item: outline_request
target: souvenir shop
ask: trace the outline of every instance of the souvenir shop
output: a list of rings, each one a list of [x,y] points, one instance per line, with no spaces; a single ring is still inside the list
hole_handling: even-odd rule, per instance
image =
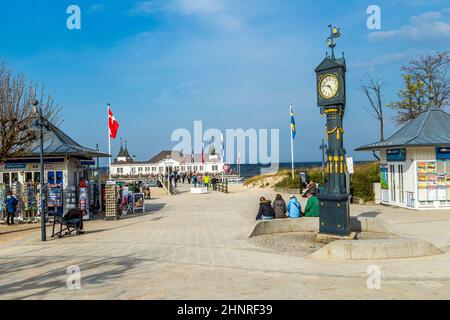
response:
[[[381,203],[391,205],[418,210],[435,209],[450,209],[450,115],[441,109],[431,108],[409,123],[390,138],[385,141],[361,147],[356,151],[379,151],[380,159]]]
[[[63,214],[71,209],[76,208],[82,209],[86,213],[85,218],[89,218],[90,211],[100,206],[101,196],[99,179],[92,181],[92,171],[95,164],[94,158],[109,157],[109,155],[81,146],[53,125],[49,126],[45,133],[44,162],[44,191],[46,199],[48,215]],[[40,218],[40,194],[41,172],[38,146],[33,146],[29,152],[18,158],[12,159],[0,164],[0,202],[4,200],[7,192],[11,191],[19,201],[16,219],[18,223],[37,222]],[[0,219],[4,216],[4,205],[0,203]]]

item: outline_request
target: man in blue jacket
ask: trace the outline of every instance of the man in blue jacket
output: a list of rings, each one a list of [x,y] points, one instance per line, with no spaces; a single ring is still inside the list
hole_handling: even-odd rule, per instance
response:
[[[292,195],[288,204],[287,209],[289,214],[289,218],[296,219],[300,218],[301,206],[301,205],[295,196],[296,195]]]
[[[7,199],[6,197],[5,203],[7,215],[7,225],[14,225],[14,218],[17,208],[18,200],[13,196],[12,192],[8,192],[7,195]]]

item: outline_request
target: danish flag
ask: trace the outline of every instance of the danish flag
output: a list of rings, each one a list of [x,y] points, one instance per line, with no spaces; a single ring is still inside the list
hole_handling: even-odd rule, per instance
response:
[[[110,108],[110,104],[108,104],[108,118],[109,134],[112,139],[114,139],[116,138],[119,127],[119,124],[115,118]]]

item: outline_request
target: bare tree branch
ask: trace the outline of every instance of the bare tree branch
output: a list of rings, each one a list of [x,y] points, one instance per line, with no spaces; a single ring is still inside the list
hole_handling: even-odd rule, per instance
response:
[[[384,141],[384,122],[383,109],[384,107],[382,103],[382,92],[383,84],[380,79],[375,81],[370,75],[367,75],[367,81],[361,80],[361,84],[360,88],[368,100],[370,107],[364,107],[368,113],[378,121],[380,125],[380,141]]]
[[[54,104],[53,99],[49,96],[45,95],[44,86],[41,87],[39,97],[37,93],[40,84],[36,83],[27,83],[24,76],[20,74],[14,75],[12,69],[7,69],[3,63],[0,68],[0,162],[20,155],[28,151],[35,141],[37,137],[36,133],[32,129],[32,121],[34,117],[34,111],[33,102],[36,100],[40,101],[43,111],[44,117],[58,125],[60,121],[59,113],[60,107]]]

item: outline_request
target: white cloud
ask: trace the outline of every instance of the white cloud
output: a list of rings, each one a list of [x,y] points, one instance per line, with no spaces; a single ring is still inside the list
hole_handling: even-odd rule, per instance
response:
[[[95,4],[91,6],[90,6],[88,10],[88,12],[89,14],[94,13],[100,12],[104,10],[104,6],[101,4]]]
[[[236,15],[231,13],[229,9],[222,0],[159,0],[151,0],[137,3],[129,12],[130,15],[150,15],[157,14],[162,12],[172,14],[176,14],[184,16],[194,16],[206,21],[220,26],[228,30],[233,30],[239,28],[241,25],[241,21]]]
[[[401,61],[405,60],[413,56],[413,52],[399,52],[395,53],[377,56],[376,58],[358,62],[353,63],[349,63],[349,69],[365,69],[374,70],[376,67]]]
[[[392,38],[409,40],[417,42],[427,40],[439,40],[450,39],[450,23],[446,21],[440,12],[435,11],[433,12],[428,12],[418,16],[414,16],[410,18],[410,24],[402,27],[396,30],[386,31],[374,32],[369,35],[369,40],[379,40],[392,39]]]

